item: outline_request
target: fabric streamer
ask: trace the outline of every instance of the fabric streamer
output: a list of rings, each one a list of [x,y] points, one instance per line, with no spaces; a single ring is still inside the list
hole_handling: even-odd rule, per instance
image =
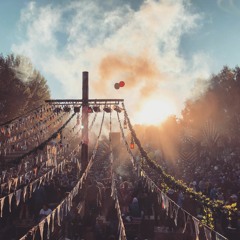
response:
[[[61,209],[60,207],[62,206],[58,206],[56,212],[57,210],[57,222],[58,226],[61,226],[61,221],[60,217],[61,211],[60,213]]]
[[[25,203],[26,198],[27,188],[29,186],[24,186],[23,191],[23,200]]]
[[[51,230],[53,233],[54,229],[54,225],[55,221],[54,223],[56,210],[57,209],[53,210],[51,215],[52,219],[52,226]]]
[[[3,212],[3,208],[5,199],[5,197],[4,197],[0,199],[0,212],[1,212],[0,216],[2,217]]]
[[[182,233],[185,233],[188,221],[189,221],[190,216],[188,214],[186,218],[186,216],[185,211],[183,211],[184,219],[184,227]]]
[[[176,227],[177,225],[178,216],[179,206],[175,204],[173,208],[174,216],[174,221]]]
[[[18,206],[20,202],[22,189],[18,189],[15,194],[16,194],[16,205]]]
[[[195,228],[196,240],[199,240],[199,220],[194,217],[192,217],[194,224]]]
[[[206,227],[204,225],[204,231],[206,239],[207,240],[212,240],[212,231]]]
[[[12,179],[9,179],[8,182],[8,192],[10,193],[11,188],[12,184]]]
[[[48,215],[46,221],[47,219],[47,239],[51,238],[50,237],[50,223],[51,219],[51,215],[52,214]]]
[[[44,226],[45,221],[41,221],[43,222],[40,222],[38,226],[39,226],[39,228],[41,240],[43,240],[43,236]]]
[[[11,205],[12,201],[13,193],[12,193],[8,195],[9,199],[9,212],[11,212]]]

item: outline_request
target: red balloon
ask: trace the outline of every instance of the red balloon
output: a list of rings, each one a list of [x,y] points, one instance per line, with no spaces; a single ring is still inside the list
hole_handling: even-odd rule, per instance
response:
[[[124,81],[120,81],[119,84],[120,87],[122,87],[126,84],[125,83]]]
[[[120,88],[119,83],[115,83],[114,85],[115,89],[119,89]]]

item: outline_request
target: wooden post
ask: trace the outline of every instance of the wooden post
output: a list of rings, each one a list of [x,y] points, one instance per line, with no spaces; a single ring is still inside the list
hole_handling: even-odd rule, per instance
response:
[[[89,160],[88,157],[88,146],[89,142],[88,135],[88,102],[89,98],[88,93],[89,95],[88,78],[88,72],[83,72],[82,75],[82,140],[81,159],[81,163],[82,173],[84,172],[87,166]]]

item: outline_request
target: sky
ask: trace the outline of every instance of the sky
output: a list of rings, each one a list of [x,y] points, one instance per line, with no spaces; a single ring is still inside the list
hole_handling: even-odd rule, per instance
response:
[[[82,71],[89,71],[89,98],[123,98],[128,112],[134,123],[152,123],[157,124],[171,114],[179,116],[186,100],[193,96],[193,87],[199,80],[206,81],[212,74],[216,74],[226,65],[233,68],[239,65],[240,59],[240,0],[130,0],[37,0],[33,1],[25,0],[0,0],[0,52],[5,56],[12,53],[22,55],[30,58],[34,66],[46,78],[51,91],[51,99],[82,98]],[[125,87],[118,89],[114,89],[114,84],[120,81],[125,81]],[[195,96],[202,91],[200,86],[199,91],[194,91]]]

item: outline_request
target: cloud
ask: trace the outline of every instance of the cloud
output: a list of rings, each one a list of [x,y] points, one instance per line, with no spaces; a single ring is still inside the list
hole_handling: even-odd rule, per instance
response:
[[[240,10],[238,6],[237,5],[235,0],[217,0],[218,7],[224,11],[230,13],[238,13],[239,15],[240,11]]]
[[[160,96],[171,96],[180,111],[186,98],[190,95],[190,90],[197,78],[209,76],[208,56],[198,52],[189,60],[182,57],[179,50],[182,36],[196,29],[201,19],[201,15],[191,10],[191,6],[185,0],[175,1],[164,0],[160,1],[146,0],[140,4],[137,10],[132,8],[127,4],[117,5],[117,1],[112,1],[105,6],[98,1],[75,1],[54,5],[50,4],[42,5],[38,2],[30,3],[22,12],[19,24],[19,33],[21,37],[12,47],[13,52],[25,55],[31,58],[35,66],[40,69],[45,77],[54,79],[56,85],[61,84],[64,90],[64,96],[59,96],[51,89],[56,97],[80,98],[82,71],[89,71],[90,85],[90,98],[124,98],[128,109],[140,109],[142,104],[152,98],[156,99]],[[117,90],[113,89],[114,83],[124,79],[126,84],[124,88]]]

